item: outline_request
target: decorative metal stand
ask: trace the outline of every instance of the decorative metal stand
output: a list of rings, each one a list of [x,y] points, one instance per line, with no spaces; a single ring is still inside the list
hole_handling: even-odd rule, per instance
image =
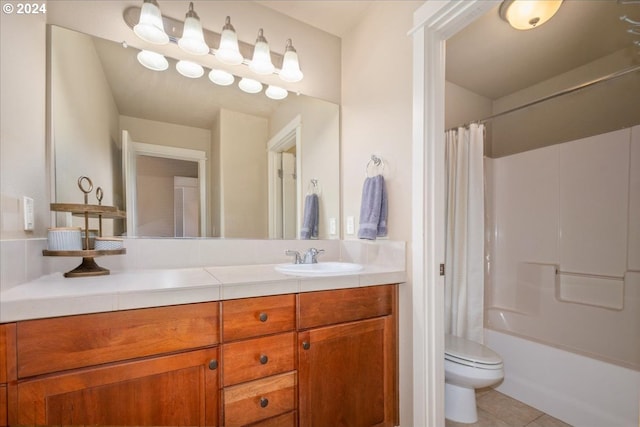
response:
[[[93,257],[126,254],[126,248],[110,250],[94,250],[90,249],[89,218],[99,218],[99,236],[102,237],[102,219],[126,219],[126,212],[122,211],[115,207],[101,205],[103,194],[102,188],[98,187],[96,191],[96,195],[98,199],[98,205],[92,205],[88,204],[88,196],[93,188],[93,182],[87,177],[83,176],[78,179],[78,185],[80,189],[84,194],[84,204],[51,203],[51,211],[64,212],[69,212],[76,216],[80,216],[84,217],[84,230],[85,232],[84,243],[85,250],[59,251],[43,250],[43,256],[82,257],[82,263],[74,269],[68,272],[64,273],[64,277],[85,277],[106,275],[111,274],[109,270],[99,266],[95,261]]]

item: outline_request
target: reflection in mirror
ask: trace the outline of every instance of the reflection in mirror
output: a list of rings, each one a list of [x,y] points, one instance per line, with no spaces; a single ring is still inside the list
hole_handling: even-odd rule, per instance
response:
[[[78,177],[85,174],[105,190],[103,204],[116,206],[127,211],[127,221],[111,221],[104,235],[248,238],[295,238],[300,235],[301,210],[308,182],[315,178],[321,185],[319,239],[338,238],[339,230],[330,235],[328,225],[339,217],[339,106],[328,102],[290,93],[286,100],[270,100],[263,94],[247,94],[232,86],[217,86],[206,78],[188,79],[175,72],[175,60],[169,58],[169,70],[157,72],[146,69],[136,59],[138,49],[50,25],[49,30],[50,107],[52,156],[54,160],[55,201],[61,203],[81,203],[81,196],[74,185]],[[175,177],[192,178],[198,182],[195,187],[174,186],[174,181],[185,182]],[[57,217],[57,226],[75,224],[76,218]],[[188,193],[198,197],[183,206],[178,199]],[[176,152],[201,153],[194,157],[170,154]],[[200,167],[186,166],[185,160],[199,163]],[[187,211],[192,219],[184,222]],[[129,145],[123,141],[126,132]]]

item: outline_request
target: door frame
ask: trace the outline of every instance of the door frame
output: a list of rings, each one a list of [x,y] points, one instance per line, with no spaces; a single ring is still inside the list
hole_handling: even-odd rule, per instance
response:
[[[296,153],[296,236],[299,235],[299,229],[301,222],[302,200],[302,182],[301,178],[302,164],[302,122],[301,115],[297,115],[279,131],[267,142],[268,160],[268,213],[269,239],[278,238],[278,233],[282,226],[281,221],[282,199],[278,192],[279,179],[278,172],[278,153],[286,151],[295,145]]]
[[[500,3],[500,0],[427,0],[414,14],[414,26],[408,33],[413,39],[413,78],[412,195],[412,289],[413,333],[413,426],[437,427],[444,425],[444,276],[440,274],[440,265],[444,263],[444,170],[445,44],[446,40]]]
[[[207,159],[205,151],[182,148],[153,144],[136,142],[131,139],[129,132],[123,129],[123,143],[125,140],[130,147],[131,152],[138,156],[140,155],[172,159],[196,162],[198,166],[199,194],[200,201],[199,206],[199,211],[200,217],[199,221],[200,237],[207,237],[207,209],[206,186],[207,181],[206,168],[206,163]],[[123,152],[123,157],[126,163],[123,168],[125,196],[127,201],[127,236],[136,236],[137,222],[137,202],[135,196],[137,194],[135,188],[137,177],[130,179],[131,171],[135,172],[136,168],[131,164],[133,161],[127,154]],[[132,229],[135,234],[130,234]]]

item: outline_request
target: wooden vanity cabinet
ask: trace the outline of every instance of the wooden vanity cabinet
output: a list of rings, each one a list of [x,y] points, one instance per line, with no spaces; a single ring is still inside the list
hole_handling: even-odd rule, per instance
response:
[[[398,425],[396,316],[397,285],[387,285],[192,304],[24,321],[0,326],[0,425],[117,425],[158,426],[179,425],[269,427],[354,427],[391,426]]]
[[[226,427],[245,426],[269,426],[296,427],[297,391],[296,350],[296,322],[295,295],[290,295],[273,296],[224,301],[222,305],[222,326],[224,343],[222,347],[222,404],[223,418],[221,424]]]
[[[397,410],[396,317],[396,286],[390,285],[364,288],[307,293],[298,295],[299,324],[298,341],[299,365],[299,427],[363,427],[380,426],[391,427],[398,424]]]
[[[219,303],[215,302],[25,321],[17,323],[17,411],[10,425],[137,425],[141,426],[196,425],[218,426],[219,417]]]
[[[0,325],[0,426],[8,426],[8,415],[9,411],[8,394],[8,383],[15,380],[15,323]]]

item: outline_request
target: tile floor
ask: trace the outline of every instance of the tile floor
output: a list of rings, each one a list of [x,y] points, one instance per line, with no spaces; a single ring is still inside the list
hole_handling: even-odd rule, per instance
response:
[[[571,426],[538,410],[490,388],[477,391],[478,422],[471,424],[466,424],[458,423],[446,420],[445,427],[569,427]]]

